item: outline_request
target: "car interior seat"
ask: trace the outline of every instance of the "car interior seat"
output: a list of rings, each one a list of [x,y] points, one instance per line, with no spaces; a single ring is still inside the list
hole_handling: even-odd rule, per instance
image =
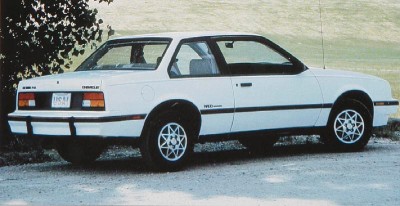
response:
[[[213,74],[212,72],[211,63],[209,59],[192,59],[190,62],[189,71],[190,69],[190,75],[196,76],[207,75]]]

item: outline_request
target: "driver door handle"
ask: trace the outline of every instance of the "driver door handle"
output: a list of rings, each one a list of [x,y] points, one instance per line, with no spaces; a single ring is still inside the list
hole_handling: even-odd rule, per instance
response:
[[[252,85],[252,83],[240,83],[240,86],[243,87],[251,87]]]

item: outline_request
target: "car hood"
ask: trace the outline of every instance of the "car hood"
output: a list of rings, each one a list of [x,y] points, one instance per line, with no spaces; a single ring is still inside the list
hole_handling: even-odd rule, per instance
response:
[[[340,70],[327,69],[317,68],[310,68],[310,69],[315,76],[318,77],[334,77],[349,78],[366,79],[381,80],[378,77],[361,73],[348,71]]]
[[[105,82],[117,82],[122,79],[125,79],[130,76],[134,75],[135,77],[139,74],[144,73],[149,73],[149,71],[142,71],[144,70],[136,71],[122,71],[109,70],[105,71],[82,71],[65,73],[61,74],[44,76],[21,81],[19,85],[19,91],[29,90],[36,91],[71,91],[94,90],[101,90]]]

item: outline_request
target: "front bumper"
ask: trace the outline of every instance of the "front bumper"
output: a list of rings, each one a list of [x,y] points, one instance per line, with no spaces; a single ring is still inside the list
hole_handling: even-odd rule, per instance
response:
[[[144,125],[145,114],[131,115],[113,116],[91,117],[76,117],[72,116],[66,117],[55,117],[33,116],[9,114],[9,124],[12,132],[17,135],[40,136],[74,136],[91,137],[89,136],[98,137],[139,137]]]
[[[374,102],[374,115],[373,126],[375,127],[387,125],[388,121],[389,118],[391,114],[395,114],[398,111],[399,107],[399,101],[395,100],[391,100],[393,101],[378,101]]]

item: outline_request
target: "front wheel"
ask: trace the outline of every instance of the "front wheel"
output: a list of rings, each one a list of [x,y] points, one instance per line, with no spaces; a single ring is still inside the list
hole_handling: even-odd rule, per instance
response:
[[[147,134],[142,141],[140,149],[143,157],[147,165],[151,168],[156,170],[171,171],[175,171],[183,167],[186,163],[193,150],[193,130],[188,126],[187,122],[183,121],[177,113],[173,112],[166,112],[154,118],[154,119],[149,128]]]
[[[323,136],[323,139],[326,144],[335,148],[348,151],[355,151],[363,149],[368,142],[371,136],[372,128],[372,118],[371,114],[367,108],[360,102],[355,100],[347,100],[332,110],[332,114],[329,119],[325,133]]]

